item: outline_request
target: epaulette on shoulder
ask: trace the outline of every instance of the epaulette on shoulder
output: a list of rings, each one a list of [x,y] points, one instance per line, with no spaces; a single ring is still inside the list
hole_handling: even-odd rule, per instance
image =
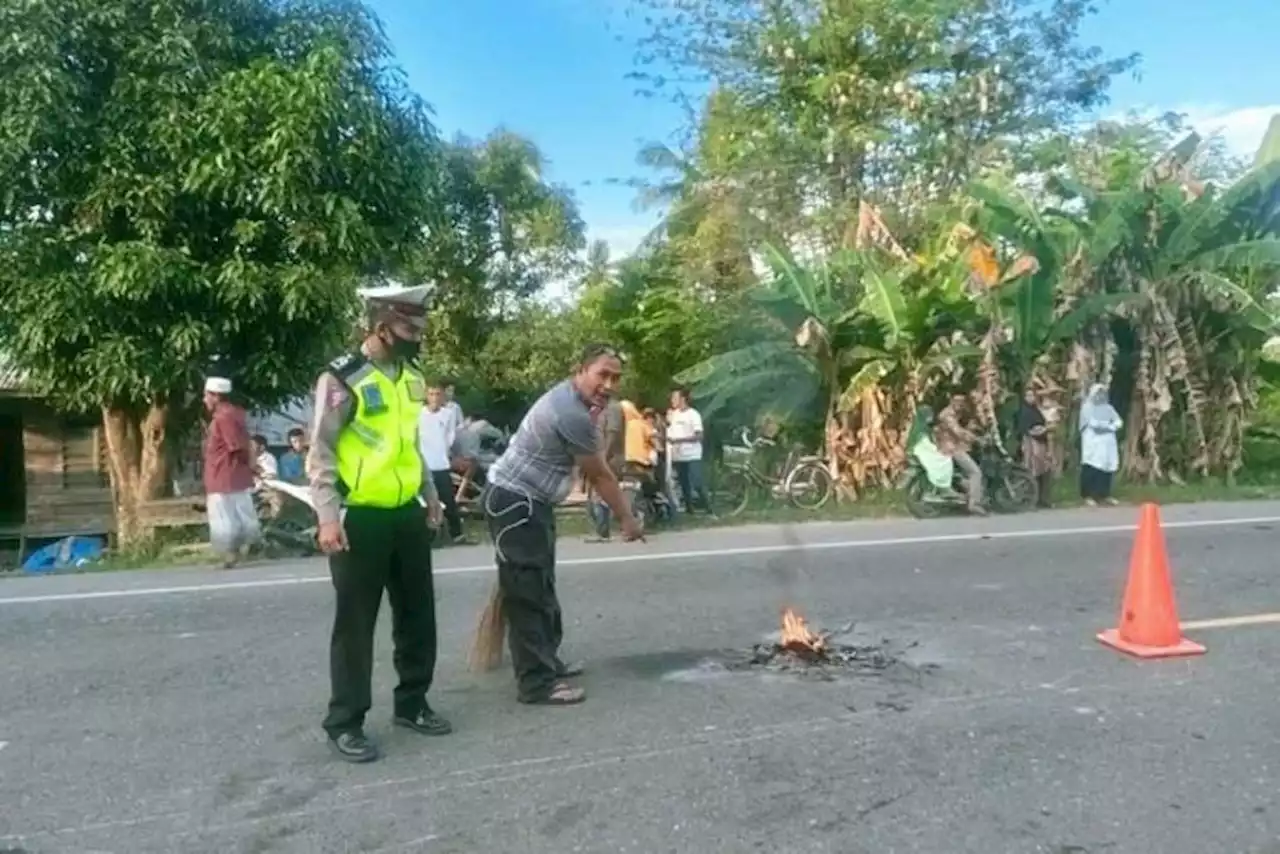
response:
[[[340,379],[345,380],[361,369],[368,361],[362,353],[354,352],[341,355],[330,362],[327,369]]]

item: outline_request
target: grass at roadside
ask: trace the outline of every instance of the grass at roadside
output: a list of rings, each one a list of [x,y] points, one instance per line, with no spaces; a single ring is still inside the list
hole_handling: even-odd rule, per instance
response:
[[[818,511],[806,511],[787,505],[761,503],[736,516],[713,518],[701,515],[682,515],[674,524],[662,527],[661,531],[682,531],[753,524],[787,524],[901,517],[907,515],[900,493],[893,491],[869,493],[855,501],[830,502]],[[1220,481],[1205,481],[1183,485],[1118,485],[1116,495],[1123,503],[1136,505],[1148,501],[1166,505],[1214,501],[1240,501],[1280,499],[1280,479],[1229,485]],[[157,569],[207,567],[216,564],[216,558],[206,542],[190,533],[161,538],[141,549],[110,554],[105,559],[66,572],[104,572],[125,569]],[[585,508],[562,511],[558,518],[558,531],[561,539],[580,539],[592,533]],[[1073,478],[1063,478],[1055,484],[1055,508],[1080,506]],[[476,520],[468,520],[467,531],[475,540],[488,541],[484,526]]]
[[[867,494],[857,500],[838,503],[831,501],[817,511],[805,511],[786,504],[757,505],[736,516],[713,518],[701,515],[682,515],[675,524],[662,530],[685,530],[753,524],[786,524],[819,521],[848,521],[908,516],[901,493],[896,491],[882,491]],[[1204,481],[1182,485],[1118,485],[1115,494],[1122,503],[1137,505],[1148,501],[1164,505],[1217,501],[1241,501],[1280,499],[1280,482],[1229,485],[1219,481]],[[584,510],[560,514],[558,528],[561,537],[583,537],[592,532]],[[1054,508],[1082,507],[1074,478],[1064,478],[1054,484]]]

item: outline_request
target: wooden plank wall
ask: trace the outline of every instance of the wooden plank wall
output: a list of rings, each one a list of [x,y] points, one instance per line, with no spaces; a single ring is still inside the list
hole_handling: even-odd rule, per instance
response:
[[[25,531],[27,536],[47,536],[80,533],[107,533],[114,528],[112,499],[107,472],[102,430],[99,425],[76,423],[63,418],[39,401],[28,401],[22,410],[27,507]]]

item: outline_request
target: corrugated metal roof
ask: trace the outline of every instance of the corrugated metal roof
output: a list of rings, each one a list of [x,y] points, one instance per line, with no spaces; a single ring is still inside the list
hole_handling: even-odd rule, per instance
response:
[[[25,372],[13,364],[9,358],[4,352],[0,350],[0,392],[14,392],[22,390],[25,380]]]

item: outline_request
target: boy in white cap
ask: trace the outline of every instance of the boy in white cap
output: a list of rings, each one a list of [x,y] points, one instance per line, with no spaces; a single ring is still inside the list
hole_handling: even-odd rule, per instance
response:
[[[203,401],[210,420],[203,451],[203,475],[212,548],[224,558],[224,568],[233,568],[247,548],[260,540],[261,531],[252,496],[254,478],[251,444],[244,410],[227,399],[232,390],[231,380],[221,377],[208,377],[205,384]]]
[[[379,758],[378,749],[363,731],[364,719],[370,707],[374,630],[384,589],[392,611],[395,666],[401,679],[394,693],[394,724],[427,736],[451,733],[451,725],[433,711],[425,698],[433,680],[437,641],[431,554],[431,526],[440,523],[440,505],[419,448],[418,425],[427,385],[416,365],[425,318],[426,287],[406,288],[391,286],[361,290],[366,306],[365,337],[359,349],[333,361],[318,380],[307,469],[319,523],[319,546],[327,553],[336,596],[336,610],[330,647],[331,701],[323,724],[332,750],[346,762],[368,762]]]

